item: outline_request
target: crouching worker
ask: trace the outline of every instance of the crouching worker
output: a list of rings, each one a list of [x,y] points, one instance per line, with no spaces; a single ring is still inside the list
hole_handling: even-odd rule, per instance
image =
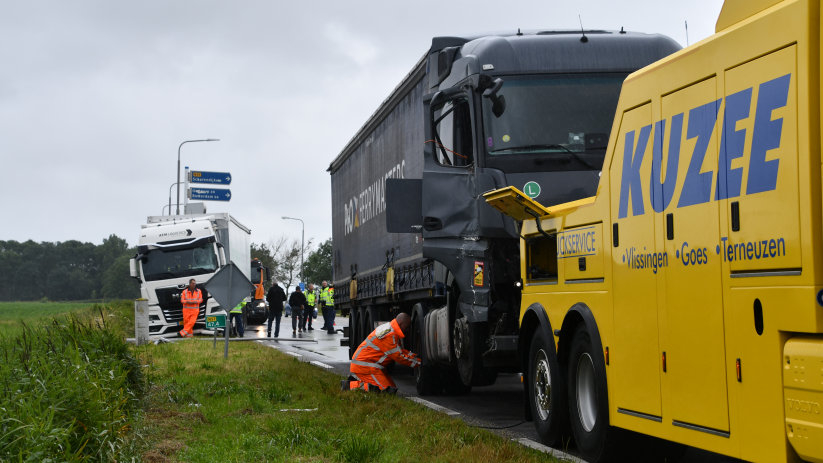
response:
[[[411,323],[410,316],[402,312],[392,321],[379,326],[362,342],[353,355],[350,366],[350,374],[349,379],[343,381],[343,389],[362,389],[368,391],[375,391],[396,393],[397,389],[395,382],[384,372],[384,368],[393,361],[411,367],[418,367],[421,363],[420,358],[415,354],[401,347],[400,341],[409,330]]]

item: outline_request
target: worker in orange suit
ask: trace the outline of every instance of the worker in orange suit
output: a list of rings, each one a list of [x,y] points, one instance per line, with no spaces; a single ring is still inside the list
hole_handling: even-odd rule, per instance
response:
[[[194,325],[199,314],[199,307],[203,301],[202,291],[196,287],[196,283],[195,279],[190,279],[188,287],[183,291],[180,297],[182,305],[182,312],[184,325],[183,329],[179,332],[179,337],[192,337]]]
[[[350,365],[350,374],[348,382],[348,390],[360,389],[368,391],[375,391],[396,393],[397,389],[395,382],[385,373],[384,368],[393,361],[407,366],[416,367],[421,364],[420,358],[415,354],[401,347],[400,342],[410,328],[411,322],[409,314],[401,313],[392,321],[379,326],[362,342],[353,355]]]

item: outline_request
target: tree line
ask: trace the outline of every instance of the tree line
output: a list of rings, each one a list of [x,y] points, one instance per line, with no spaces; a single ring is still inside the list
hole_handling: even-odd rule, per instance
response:
[[[99,245],[72,240],[62,242],[0,241],[0,301],[27,301],[45,299],[56,301],[135,298],[139,296],[139,284],[129,276],[129,260],[135,253],[135,249],[129,247],[125,240],[112,234]]]
[[[299,240],[290,240],[283,235],[279,239],[265,243],[251,245],[251,257],[259,259],[271,272],[272,279],[276,280],[280,286],[287,290],[294,287],[301,279],[300,271],[301,259],[301,244]],[[303,249],[303,265],[305,282],[319,284],[324,280],[332,281],[332,247],[331,238],[325,241],[315,248],[311,238]],[[267,289],[271,282],[266,285]]]
[[[63,242],[5,241],[0,240],[0,301],[29,301],[36,300],[69,301],[110,299],[133,299],[139,297],[139,283],[129,275],[129,259],[136,254],[136,248],[128,246],[127,241],[112,234],[99,245],[73,240]],[[251,257],[260,259],[272,272],[272,276],[283,286],[293,286],[299,281],[301,248],[300,242],[282,237],[267,244],[251,244]],[[315,283],[331,279],[331,240],[327,240],[315,249],[310,239],[303,250],[305,275],[307,281]]]

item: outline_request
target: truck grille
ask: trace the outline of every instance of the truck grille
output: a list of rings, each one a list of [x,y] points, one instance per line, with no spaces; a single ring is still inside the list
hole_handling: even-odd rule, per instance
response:
[[[183,290],[176,287],[169,287],[165,288],[159,288],[155,291],[159,306],[167,323],[173,323],[178,324],[183,321],[182,312],[182,305],[180,301],[180,296]],[[209,297],[208,293],[202,286],[197,287],[202,290],[204,302],[200,304],[199,309],[198,320],[201,320],[205,315],[206,304]]]

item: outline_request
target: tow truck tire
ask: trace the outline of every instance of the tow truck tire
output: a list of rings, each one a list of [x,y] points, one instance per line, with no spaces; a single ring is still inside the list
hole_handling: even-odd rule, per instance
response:
[[[425,317],[420,309],[417,313],[418,315],[414,318],[412,334],[414,350],[423,360],[423,365],[414,369],[415,383],[418,394],[422,396],[437,394],[441,388],[440,373],[439,368],[433,365],[427,365],[428,361],[425,357],[425,352],[423,352],[424,321]]]
[[[609,425],[607,389],[605,367],[593,350],[593,343],[585,325],[581,324],[575,329],[572,339],[568,365],[569,403],[570,428],[582,458],[592,463],[605,462],[615,458],[619,459],[617,431]]]
[[[538,328],[531,342],[529,354],[527,378],[528,382],[527,393],[527,398],[536,430],[542,442],[550,446],[561,444],[568,433],[568,408],[565,376],[558,361],[554,343],[544,329]]]

